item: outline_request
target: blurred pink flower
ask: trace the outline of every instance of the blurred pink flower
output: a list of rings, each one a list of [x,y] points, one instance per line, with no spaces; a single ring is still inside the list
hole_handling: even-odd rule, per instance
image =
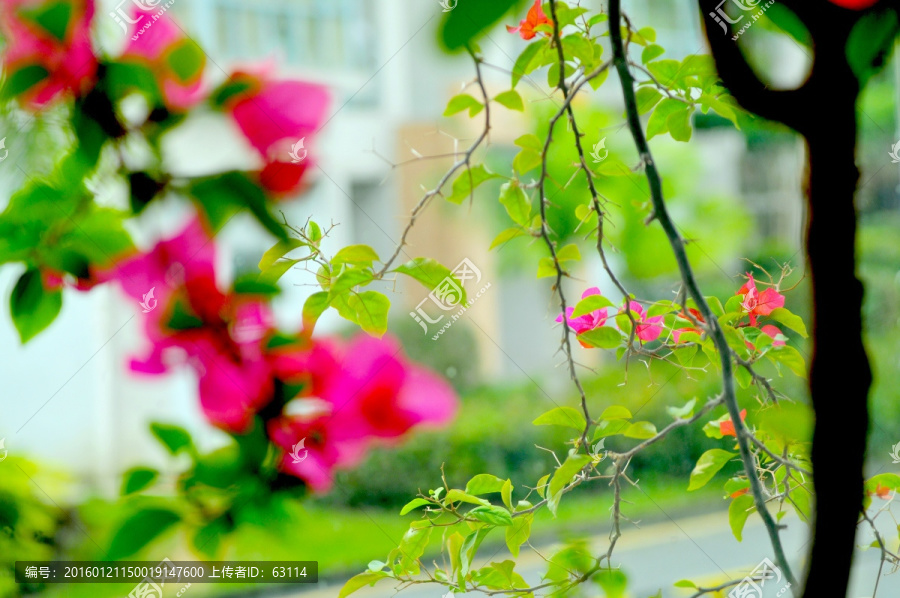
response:
[[[655,340],[661,335],[663,328],[661,323],[663,320],[663,316],[646,317],[644,309],[636,300],[629,303],[630,310],[634,313],[634,317],[636,325],[635,330],[635,334],[641,341],[651,341]],[[619,313],[625,313],[623,308]]]
[[[773,288],[767,288],[760,293],[757,289],[752,274],[748,273],[748,281],[737,291],[736,295],[743,295],[742,307],[745,313],[749,315],[750,324],[755,327],[757,316],[765,316],[770,314],[773,310],[784,306],[785,302],[785,297],[779,293]]]
[[[389,338],[376,339],[360,334],[347,345],[331,341],[316,341],[311,349],[285,353],[273,352],[274,369],[279,378],[307,381],[304,395],[322,402],[322,409],[308,415],[285,415],[269,422],[269,430],[272,441],[286,451],[305,437],[309,458],[299,463],[288,453],[282,458],[282,469],[305,480],[314,491],[322,492],[330,488],[334,469],[351,467],[359,462],[371,442],[393,443],[415,426],[448,424],[457,409],[457,398],[448,384],[430,371],[406,361],[397,342]]]
[[[607,308],[598,309],[586,314],[573,318],[574,306],[566,307],[566,317],[570,328],[578,334],[585,332],[604,325],[607,319]],[[594,295],[601,295],[601,291],[596,287],[591,287],[582,294],[582,299]],[[563,314],[559,314],[556,319],[557,322],[563,322]]]
[[[167,13],[156,17],[155,12],[135,10],[133,17],[137,22],[133,25],[136,34],[131,37],[122,54],[121,59],[139,63],[151,70],[156,78],[167,107],[171,110],[184,111],[201,101],[206,95],[202,77],[206,56],[196,43],[188,38]]]
[[[235,72],[221,89],[228,91],[222,102],[246,138],[268,164],[261,176],[261,184],[277,195],[295,191],[309,163],[297,164],[290,162],[291,147],[302,139],[307,140],[323,126],[330,100],[329,93],[324,86],[306,82],[273,79],[269,73],[271,67],[267,65],[252,71],[248,69]]]
[[[257,297],[224,293],[216,287],[214,266],[215,249],[208,233],[198,220],[193,220],[174,238],[159,242],[153,249],[117,264],[104,278],[116,280],[137,303],[151,288],[155,290],[156,306],[146,314],[144,330],[151,347],[144,357],[131,360],[131,370],[150,375],[166,373],[171,365],[188,362],[198,372],[200,403],[207,418],[214,424],[228,431],[238,433],[246,432],[258,410],[271,400],[273,393],[271,367],[264,355],[264,343],[272,328],[272,318],[267,304]]]
[[[94,11],[94,0],[3,0],[0,4],[0,27],[8,43],[2,60],[7,85],[12,78],[18,76],[27,81],[38,80],[21,93],[21,100],[33,108],[41,107],[63,93],[71,93],[77,97],[84,95],[93,86],[98,64],[91,45],[90,26]]]

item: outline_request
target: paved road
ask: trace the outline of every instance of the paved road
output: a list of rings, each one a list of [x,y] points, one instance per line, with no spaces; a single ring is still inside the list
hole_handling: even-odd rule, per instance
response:
[[[707,586],[746,575],[766,557],[774,561],[766,531],[759,517],[751,516],[744,531],[743,542],[738,543],[731,533],[727,520],[727,513],[718,512],[702,516],[668,521],[641,528],[623,528],[624,533],[617,546],[614,559],[628,575],[630,596],[634,598],[646,598],[661,590],[664,598],[683,598],[692,592],[672,587],[672,583],[684,577]],[[870,548],[858,557],[854,567],[850,598],[870,598],[879,563],[879,550]],[[782,532],[784,547],[796,575],[800,576],[808,528],[791,518],[788,531]],[[516,569],[532,584],[538,583],[545,568],[544,562],[532,552],[523,552]],[[284,595],[293,598],[335,598],[342,584],[320,585],[313,590]],[[439,598],[444,594],[438,586],[424,585],[412,587],[398,594],[396,598]],[[878,593],[879,598],[900,597],[900,572],[881,578]],[[386,598],[396,595],[390,582],[382,581],[373,588],[366,588],[353,594],[354,598]],[[775,598],[785,583],[773,580],[764,587],[763,598]],[[605,534],[591,538],[591,543],[597,554],[605,551],[608,545]],[[861,531],[857,544],[868,545],[874,537]],[[882,533],[891,534],[889,518],[879,522]],[[501,560],[508,557],[505,547],[494,559]],[[482,557],[490,557],[490,551],[483,551]],[[780,597],[791,598],[788,590]]]

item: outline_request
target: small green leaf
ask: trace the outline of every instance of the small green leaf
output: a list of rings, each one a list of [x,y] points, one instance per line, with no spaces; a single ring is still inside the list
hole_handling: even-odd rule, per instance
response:
[[[126,519],[114,533],[105,558],[112,560],[118,560],[133,555],[182,519],[178,513],[168,509],[160,508],[141,509]]]
[[[696,404],[696,398],[693,398],[681,408],[677,408],[673,406],[667,406],[665,411],[675,419],[688,419],[692,417],[694,408]]]
[[[49,76],[49,71],[45,68],[37,64],[33,64],[18,69],[9,74],[2,88],[2,92],[0,96],[4,100],[16,97],[23,94]]]
[[[527,230],[517,227],[513,227],[503,231],[496,236],[488,249],[491,250],[498,246],[500,246],[513,239],[520,236],[527,236],[528,234]]]
[[[152,485],[159,476],[159,472],[155,469],[144,467],[134,467],[125,472],[120,492],[122,496],[141,491]]]
[[[407,514],[418,507],[430,504],[430,501],[422,498],[415,498],[409,502],[401,509],[400,514],[402,516]]]
[[[452,203],[459,204],[468,199],[476,188],[486,181],[495,178],[500,178],[500,175],[491,172],[485,167],[479,164],[468,169],[459,174],[452,184],[451,194],[445,198]]]
[[[498,526],[508,526],[512,524],[512,518],[510,512],[502,507],[492,505],[490,506],[479,506],[469,511],[466,515],[487,523]]]
[[[650,44],[643,49],[641,56],[642,63],[646,64],[662,55],[665,51],[661,46],[654,44]]]
[[[522,226],[527,226],[530,219],[531,209],[531,205],[528,197],[524,189],[523,190],[516,179],[501,186],[499,201],[505,208],[511,219],[518,224]]]
[[[685,104],[684,109],[676,111],[671,114],[667,117],[667,127],[672,138],[678,141],[688,142],[692,137],[691,118],[692,110]]]
[[[322,314],[329,307],[329,294],[325,291],[320,291],[313,294],[308,297],[304,303],[302,313],[303,325],[303,329],[311,332],[314,328],[317,321]]]
[[[477,100],[472,96],[468,94],[460,94],[451,98],[442,116],[450,116],[468,109],[470,118],[474,116],[483,109],[483,104]]]
[[[629,409],[623,406],[615,405],[608,407],[604,410],[599,419],[602,420],[625,419],[631,419],[633,416]]]
[[[561,492],[572,480],[588,463],[592,462],[592,458],[588,455],[576,454],[570,454],[562,465],[556,469],[550,482],[547,493],[548,497],[548,507],[551,512],[555,514],[562,496]]]
[[[515,140],[514,144],[524,149],[532,149],[539,152],[543,150],[544,143],[534,134],[524,134]]]
[[[510,509],[512,508],[512,496],[513,486],[510,480],[506,479],[501,489],[501,497],[504,504]]]
[[[444,497],[444,504],[450,504],[456,502],[463,502],[471,504],[487,506],[491,504],[489,501],[471,495],[459,489],[450,489]]]
[[[270,267],[286,254],[293,250],[307,245],[307,243],[298,239],[289,239],[277,243],[264,253],[258,265],[259,269],[263,271]]]
[[[686,588],[697,588],[695,583],[687,579],[683,579],[678,581],[673,584],[675,587]]]
[[[775,321],[800,334],[803,338],[807,338],[808,335],[806,327],[802,319],[785,308],[776,308],[766,317]]]
[[[684,110],[687,106],[682,102],[672,98],[664,98],[656,107],[651,114],[647,126],[647,140],[651,139],[655,136],[664,133],[668,131],[668,124],[667,120],[670,115],[680,110]]]
[[[13,289],[10,299],[10,313],[23,345],[51,324],[60,312],[62,301],[62,293],[59,289],[49,290],[44,287],[40,271],[35,268],[30,268],[23,273]]]
[[[497,492],[501,491],[506,481],[490,474],[478,474],[469,480],[464,491],[468,494],[477,496],[478,495]]]
[[[185,84],[199,80],[205,65],[206,55],[196,42],[188,38],[186,38],[171,44],[165,53],[165,59],[172,72],[180,83]]]
[[[386,571],[367,571],[350,578],[341,589],[337,598],[345,598],[360,589],[366,586],[372,586],[380,580],[390,577],[392,576]]]
[[[373,261],[379,261],[380,259],[377,253],[370,247],[366,245],[352,245],[343,248],[336,253],[332,260],[332,264],[336,270],[338,266],[345,263],[359,265],[371,265]]]
[[[586,426],[586,421],[583,414],[579,411],[570,407],[557,407],[541,415],[533,421],[533,425],[555,425],[567,427],[575,429],[582,432]]]
[[[347,299],[349,306],[355,311],[356,321],[364,331],[371,336],[379,338],[385,334],[388,325],[387,321],[390,304],[389,298],[379,292],[371,291],[352,293]]]
[[[497,95],[494,100],[509,109],[519,111],[524,111],[524,103],[522,98],[516,90],[512,89]]]
[[[536,486],[536,490],[541,497],[541,498],[545,498],[548,482],[550,477],[550,473],[541,477],[538,481]]]
[[[746,522],[750,514],[756,511],[754,504],[754,498],[748,494],[744,494],[733,499],[729,507],[729,523],[734,536],[740,543],[742,540],[742,532]]]
[[[578,301],[575,307],[571,317],[576,318],[582,315],[588,314],[596,310],[609,307],[615,307],[615,304],[607,298],[601,295],[590,295]]]
[[[196,452],[190,435],[184,428],[177,426],[154,422],[150,424],[150,432],[166,447],[170,454],[176,455],[183,450],[190,452]]]
[[[631,423],[623,419],[615,419],[613,420],[605,420],[600,422],[595,430],[592,440],[593,443],[603,438],[621,434],[630,427]]]
[[[646,421],[639,421],[631,424],[625,431],[623,435],[630,438],[643,439],[647,439],[656,436],[658,432],[654,424]]]
[[[539,61],[535,59],[538,54],[547,45],[547,41],[541,40],[529,44],[518,57],[515,62],[512,72],[512,87],[515,88],[520,79],[524,76],[532,72],[538,65]]]
[[[701,488],[713,478],[717,472],[721,470],[736,454],[731,452],[720,449],[710,449],[702,454],[697,463],[690,476],[690,483],[688,489],[690,491]]]
[[[505,538],[506,544],[511,553],[514,557],[518,557],[521,545],[525,543],[530,537],[532,521],[534,517],[533,512],[528,514],[518,517],[512,519],[512,524],[505,529]]]
[[[767,357],[775,362],[783,364],[793,371],[798,377],[806,378],[807,374],[805,361],[802,355],[795,348],[788,345],[782,345],[784,346],[772,347],[767,354]]]
[[[656,88],[650,87],[642,87],[637,90],[636,95],[636,103],[638,108],[639,114],[644,114],[652,110],[654,106],[662,100],[663,96]]]
[[[578,339],[589,345],[597,348],[608,349],[614,348],[620,345],[623,341],[623,335],[617,330],[608,326],[602,326],[589,330],[576,336]]]
[[[541,278],[556,277],[558,272],[557,271],[556,264],[551,257],[543,257],[538,261],[537,279]]]
[[[451,304],[456,305],[465,305],[467,301],[465,290],[460,282],[454,277],[449,269],[438,262],[430,258],[416,258],[395,268],[392,272],[398,272],[406,275],[420,282],[427,290],[432,291],[436,289],[442,282],[449,278],[455,285],[454,295],[457,290],[460,294],[459,301]]]

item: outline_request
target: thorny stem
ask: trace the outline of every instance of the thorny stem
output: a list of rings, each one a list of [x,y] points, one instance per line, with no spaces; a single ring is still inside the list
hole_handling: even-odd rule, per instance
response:
[[[379,279],[385,275],[406,245],[408,236],[420,214],[432,198],[440,194],[442,189],[449,181],[452,176],[460,169],[464,167],[468,169],[473,154],[487,138],[491,127],[490,120],[490,99],[484,84],[481,69],[482,59],[471,52],[476,71],[476,81],[484,102],[484,112],[485,116],[484,127],[479,135],[470,146],[442,177],[434,187],[423,195],[410,213],[410,218],[403,231],[399,242],[392,255],[384,262],[384,266],[376,273],[375,278]]]
[[[669,214],[663,197],[661,179],[653,159],[641,125],[634,89],[635,82],[629,68],[619,24],[621,20],[620,0],[610,0],[609,7],[610,34],[613,52],[613,60],[621,81],[628,123],[637,148],[643,162],[650,190],[654,216],[660,223],[668,239],[678,264],[683,282],[697,305],[706,322],[719,354],[722,372],[723,398],[735,428],[741,460],[748,477],[755,504],[768,532],[778,564],[792,586],[796,586],[778,534],[778,526],[767,509],[764,494],[758,477],[749,446],[747,429],[741,420],[735,390],[732,355],[723,331],[699,288],[685,250],[685,245]]]

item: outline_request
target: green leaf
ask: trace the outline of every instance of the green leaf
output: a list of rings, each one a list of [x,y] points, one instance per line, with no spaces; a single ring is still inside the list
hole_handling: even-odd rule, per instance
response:
[[[529,148],[524,148],[513,158],[513,167],[520,175],[528,172],[536,168],[542,164],[542,155],[540,151]]]
[[[234,171],[197,179],[189,187],[190,194],[197,200],[213,227],[217,230],[226,223],[236,210],[247,208],[266,229],[280,240],[288,240],[285,228],[269,213],[267,198],[260,186],[249,179],[245,173]]]
[[[500,492],[507,481],[490,474],[478,474],[469,480],[465,489],[466,493],[472,495],[478,495],[497,492]]]
[[[422,556],[428,543],[433,527],[429,525],[428,527],[423,527],[419,528],[411,526],[409,530],[405,533],[398,547],[402,555],[400,561],[404,571],[418,573],[419,569],[417,559]]]
[[[62,303],[62,292],[58,290],[47,290],[43,285],[40,271],[35,268],[30,268],[21,275],[13,289],[10,299],[10,314],[23,345],[52,323],[60,311]]]
[[[505,208],[511,219],[518,224],[522,226],[527,226],[530,220],[531,206],[529,199],[524,189],[523,190],[516,179],[501,186],[499,201]]]
[[[341,589],[337,598],[345,598],[360,589],[366,586],[372,586],[380,580],[390,577],[392,576],[386,571],[367,571],[350,578]]]
[[[474,116],[483,109],[483,104],[469,94],[460,94],[451,98],[443,114],[444,117],[453,115],[468,109],[470,118]]]
[[[57,0],[39,4],[34,7],[20,6],[17,11],[22,17],[43,29],[57,40],[64,43],[71,18],[72,6],[71,2]]]
[[[7,76],[0,94],[0,99],[7,100],[23,94],[49,76],[49,71],[41,65],[33,64],[17,69]]]
[[[506,544],[510,552],[514,557],[518,557],[521,545],[529,539],[534,516],[533,512],[528,514],[518,517],[512,519],[512,524],[505,529],[505,538]]]
[[[159,472],[155,469],[144,467],[134,467],[125,472],[120,492],[120,495],[124,496],[130,494],[141,491],[152,485],[159,476]]]
[[[688,419],[692,417],[694,408],[696,403],[696,398],[694,398],[689,401],[681,408],[677,408],[673,406],[667,406],[666,409],[667,413],[673,417],[673,419]]]
[[[519,111],[524,111],[524,103],[522,98],[518,92],[513,89],[497,94],[494,100],[509,109]]]
[[[440,39],[445,48],[452,51],[462,49],[471,43],[477,35],[485,31],[504,16],[510,8],[516,5],[516,0],[493,0],[489,2],[459,2],[454,9],[446,13],[439,34]]]
[[[808,334],[803,319],[784,308],[776,308],[766,317],[775,321],[800,334],[803,338],[807,338]]]
[[[692,135],[691,120],[692,110],[685,104],[684,109],[674,112],[667,117],[667,127],[671,136],[676,140],[685,142],[689,141]]]
[[[416,498],[409,502],[401,509],[400,514],[402,516],[407,514],[418,507],[430,504],[430,501],[422,498]]]
[[[544,143],[535,134],[524,134],[515,140],[514,144],[524,149],[532,149],[539,152],[543,150]]]
[[[536,278],[541,279],[539,278],[556,277],[557,275],[557,271],[556,264],[551,257],[544,257],[539,260]]]
[[[623,341],[623,335],[617,330],[608,326],[601,326],[577,335],[577,338],[587,344],[597,348],[609,349],[619,346]]]
[[[650,44],[643,49],[641,56],[642,63],[646,64],[662,55],[665,51],[661,46],[654,44]]]
[[[192,545],[197,552],[205,556],[209,559],[213,559],[217,554],[222,538],[234,530],[234,524],[224,515],[210,521],[198,529],[192,539]]]
[[[301,261],[297,259],[285,259],[274,262],[275,263],[261,272],[257,277],[258,282],[269,285],[275,285],[281,277],[285,274],[295,265]]]
[[[644,114],[648,112],[662,100],[663,96],[656,88],[650,87],[642,87],[637,90],[636,95],[636,103],[638,108],[639,114]]]
[[[569,244],[557,250],[556,254],[558,262],[562,263],[568,261],[577,261],[581,260],[580,252],[576,244]]]
[[[161,508],[150,508],[141,510],[127,518],[114,533],[105,557],[110,560],[118,560],[133,555],[181,520],[181,516],[172,510]]]
[[[545,498],[546,491],[547,487],[547,483],[550,477],[550,473],[541,477],[538,481],[536,486],[536,490],[541,497],[541,498]]]
[[[583,414],[579,411],[570,407],[557,407],[541,415],[533,421],[533,425],[554,425],[567,427],[575,429],[582,432],[586,426],[586,421]]]
[[[894,41],[900,29],[900,24],[895,10],[884,8],[865,12],[853,27],[847,40],[846,51],[848,63],[862,85],[873,75],[879,71],[888,60],[894,45]]]
[[[690,491],[698,489],[707,484],[723,466],[737,454],[719,449],[710,449],[702,454],[697,463],[690,476],[690,483],[688,489]]]
[[[520,79],[524,76],[532,72],[539,65],[539,61],[534,59],[542,49],[546,47],[548,42],[545,40],[541,40],[529,44],[517,58],[512,71],[512,87],[515,88]]]
[[[416,258],[406,263],[399,266],[392,271],[407,275],[423,284],[424,287],[430,291],[435,290],[445,279],[450,278],[455,284],[456,288],[461,294],[459,301],[453,305],[465,305],[467,302],[466,292],[463,286],[452,274],[450,270],[436,261],[430,258]]]
[[[646,421],[632,423],[625,431],[623,435],[630,438],[643,439],[647,439],[656,436],[658,432],[654,424]]]
[[[623,406],[615,405],[608,407],[604,410],[599,419],[602,420],[625,419],[631,419],[633,416],[629,409]]]
[[[602,569],[592,578],[603,590],[606,598],[621,598],[626,595],[627,579],[624,572],[620,569]]]
[[[630,427],[631,423],[623,419],[616,419],[612,420],[605,420],[600,422],[595,430],[592,440],[593,443],[603,438],[621,434]]]
[[[672,98],[664,98],[656,107],[651,114],[647,126],[647,140],[651,139],[655,136],[664,133],[668,131],[668,117],[680,110],[685,110],[686,106],[683,102]]]
[[[742,532],[746,522],[750,514],[756,511],[754,504],[754,498],[749,494],[744,494],[733,499],[729,507],[729,523],[734,536],[740,543],[742,540]]]
[[[487,523],[498,526],[508,526],[512,524],[512,518],[510,512],[504,508],[494,505],[489,506],[479,506],[469,511],[466,515],[473,517],[478,520]]]
[[[311,332],[314,328],[317,321],[324,311],[328,308],[329,302],[329,296],[328,292],[323,291],[312,294],[308,297],[305,302],[302,310],[303,328]]]
[[[359,286],[365,286],[373,280],[373,273],[367,269],[348,269],[331,280],[329,291],[329,299],[333,302],[337,297],[346,293],[352,289]]]
[[[783,364],[793,371],[798,377],[806,378],[807,374],[805,361],[802,355],[795,348],[785,344],[784,346],[772,347],[767,354],[767,357],[775,362]]]
[[[570,454],[562,465],[556,469],[550,482],[547,493],[548,499],[548,507],[555,516],[562,494],[561,492],[572,480],[588,463],[592,462],[592,458],[588,455],[576,454]]]
[[[512,496],[513,486],[510,480],[506,479],[501,489],[501,497],[503,502],[508,508],[512,509]]]
[[[206,62],[206,55],[197,43],[188,38],[174,42],[165,53],[165,60],[178,81],[183,84],[199,80]]]
[[[444,497],[444,504],[449,504],[455,502],[462,502],[484,506],[489,506],[491,502],[468,494],[462,490],[456,489],[450,489]]]
[[[496,236],[488,249],[491,250],[498,246],[503,245],[514,238],[521,236],[527,236],[528,234],[527,230],[517,227],[513,227],[503,231]]]
[[[183,428],[178,426],[154,422],[150,424],[150,431],[166,448],[170,454],[176,455],[183,450],[194,453],[195,449],[190,434]]]
[[[697,588],[695,583],[687,579],[683,579],[678,581],[673,584],[675,587],[686,588]]]
[[[336,253],[331,262],[334,267],[347,263],[347,264],[364,265],[371,266],[372,262],[381,260],[378,255],[369,245],[351,245],[341,249]]]
[[[571,317],[576,318],[582,315],[588,314],[596,310],[609,307],[615,307],[615,304],[610,300],[604,296],[600,295],[590,295],[578,301],[575,307]]]
[[[458,175],[452,185],[451,195],[446,198],[450,203],[460,204],[472,195],[473,191],[485,181],[496,178],[501,176],[491,172],[485,167],[479,164],[468,169]]]
[[[366,291],[352,294],[347,298],[350,306],[356,312],[356,320],[364,332],[371,336],[380,338],[386,333],[388,324],[387,319],[391,301],[383,294],[373,291]]]

